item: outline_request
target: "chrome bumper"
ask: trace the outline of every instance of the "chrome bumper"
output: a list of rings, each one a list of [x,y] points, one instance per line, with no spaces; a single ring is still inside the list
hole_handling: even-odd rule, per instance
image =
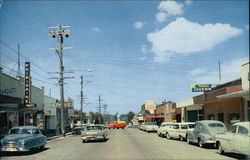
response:
[[[105,138],[102,136],[82,136],[81,139],[84,140],[101,140]]]

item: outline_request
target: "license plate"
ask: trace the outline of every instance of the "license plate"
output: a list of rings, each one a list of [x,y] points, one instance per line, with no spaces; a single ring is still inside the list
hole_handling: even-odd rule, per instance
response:
[[[95,138],[90,138],[90,140],[95,140]]]
[[[6,151],[18,151],[14,148],[6,148]]]

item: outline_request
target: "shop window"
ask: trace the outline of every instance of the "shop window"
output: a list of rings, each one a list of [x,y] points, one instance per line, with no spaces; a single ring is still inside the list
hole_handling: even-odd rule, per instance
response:
[[[7,112],[3,111],[0,111],[0,135],[7,133],[8,129],[7,126],[8,128],[7,123]]]
[[[233,123],[241,121],[240,120],[240,118],[239,113],[231,113],[228,118],[229,123]]]
[[[32,126],[36,126],[36,115],[33,113],[25,113],[25,125]]]
[[[19,112],[19,126],[24,126],[24,113],[23,112]]]
[[[8,112],[8,127],[9,129],[15,126],[18,126],[18,123],[17,112]]]
[[[249,122],[250,120],[250,101],[247,101],[248,106],[247,111],[247,118]]]
[[[176,115],[172,115],[172,120],[176,120]]]
[[[215,120],[215,115],[213,114],[208,114],[208,120]]]
[[[218,120],[224,123],[224,113],[218,113]]]
[[[198,112],[201,116],[203,114],[203,110],[199,110]]]

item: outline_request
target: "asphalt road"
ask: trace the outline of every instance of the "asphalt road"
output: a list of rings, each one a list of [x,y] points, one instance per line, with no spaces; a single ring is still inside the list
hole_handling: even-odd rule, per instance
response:
[[[194,159],[240,159],[245,157],[238,155],[232,154],[224,156],[225,155],[219,155],[216,149],[208,148],[200,148],[196,145],[192,145],[176,140],[167,140],[166,138],[162,138],[158,137],[156,133],[148,133],[141,131],[137,129],[129,128],[123,129],[125,130],[119,129],[113,130],[109,130],[109,140],[105,142],[94,142],[82,143],[80,136],[73,136],[71,135],[64,138],[59,138],[49,141],[48,142],[44,150],[36,150],[31,153],[19,154],[12,154],[2,153],[2,157],[0,157],[1,160],[69,160],[83,160],[87,159],[92,160],[98,160],[102,159],[113,160],[122,160],[120,159],[129,160],[136,159],[140,160],[149,159]]]

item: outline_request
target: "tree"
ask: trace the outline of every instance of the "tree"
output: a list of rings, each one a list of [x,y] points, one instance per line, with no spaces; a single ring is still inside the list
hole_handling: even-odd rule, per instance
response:
[[[130,110],[127,114],[127,120],[129,124],[135,115],[135,113],[131,111]]]

